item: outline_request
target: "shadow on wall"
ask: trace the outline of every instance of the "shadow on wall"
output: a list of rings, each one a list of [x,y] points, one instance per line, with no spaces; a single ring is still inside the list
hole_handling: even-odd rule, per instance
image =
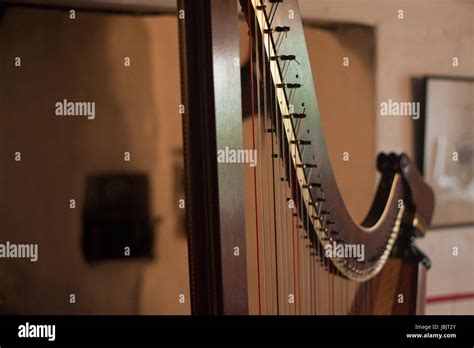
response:
[[[160,200],[172,194],[164,190],[172,187],[172,176],[159,159],[164,154],[160,146],[164,140],[159,117],[166,112],[157,97],[155,58],[150,43],[165,23],[158,17],[148,18],[78,12],[75,19],[70,19],[68,11],[27,9],[6,9],[0,23],[0,50],[2,54],[0,92],[3,109],[0,120],[1,142],[1,203],[0,242],[38,244],[38,262],[21,259],[2,259],[0,265],[0,311],[5,313],[26,314],[135,314],[140,312],[143,287],[160,257],[156,247],[160,244],[162,217],[159,230],[154,226],[154,260],[137,260],[105,261],[92,266],[85,262],[81,249],[82,228],[81,217],[86,195],[86,176],[109,172],[146,172],[150,179],[151,213],[155,222],[162,213]],[[94,109],[93,117],[77,104],[58,116],[58,103],[83,102]],[[180,236],[163,232],[178,243],[186,264],[185,240]],[[176,118],[175,124],[168,132],[180,132],[180,119]],[[179,277],[184,289],[187,278],[185,274]],[[160,299],[167,300],[163,291]],[[179,96],[179,88],[174,93]],[[157,298],[148,301],[161,301]]]

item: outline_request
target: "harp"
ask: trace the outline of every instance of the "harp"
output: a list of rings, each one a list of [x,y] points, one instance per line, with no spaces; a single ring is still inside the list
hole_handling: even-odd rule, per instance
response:
[[[325,142],[297,0],[240,0],[251,38],[251,85],[241,87],[239,66],[234,64],[234,58],[238,56],[237,11],[234,1],[212,0],[182,0],[178,7],[186,13],[180,25],[183,100],[186,109],[183,126],[185,161],[187,215],[192,313],[200,314],[423,314],[425,273],[430,260],[414,246],[414,239],[425,234],[432,218],[434,196],[411,160],[404,154],[380,154],[375,165],[382,175],[368,215],[360,224],[354,221],[345,206],[333,174]],[[258,161],[251,174],[253,207],[244,204],[244,174],[242,165],[220,163],[217,159],[217,152],[225,148],[242,149],[242,92],[252,100],[252,150],[256,150]],[[254,225],[251,231],[245,226],[246,219]]]

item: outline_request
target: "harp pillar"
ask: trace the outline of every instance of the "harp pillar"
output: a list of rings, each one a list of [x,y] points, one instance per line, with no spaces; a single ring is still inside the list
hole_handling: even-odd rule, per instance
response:
[[[242,122],[240,72],[240,64],[234,64],[239,57],[239,43],[237,6],[235,0],[182,0],[178,3],[181,52],[181,74],[184,110],[183,123],[186,182],[186,206],[192,314],[248,314],[246,252],[244,202],[244,180],[242,164],[217,162],[218,149],[242,149]]]

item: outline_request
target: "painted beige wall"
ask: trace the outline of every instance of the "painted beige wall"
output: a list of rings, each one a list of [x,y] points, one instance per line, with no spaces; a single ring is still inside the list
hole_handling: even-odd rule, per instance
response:
[[[186,244],[178,201],[182,196],[182,182],[176,172],[182,162],[180,133],[177,24],[175,18],[115,16],[79,12],[76,20],[70,21],[64,11],[48,10],[10,9],[6,12],[0,23],[1,81],[0,85],[2,145],[0,149],[1,166],[0,240],[21,243],[39,243],[39,261],[33,264],[23,260],[1,259],[0,264],[0,311],[8,313],[93,313],[116,314],[151,313],[184,313],[189,311]],[[92,173],[117,172],[147,172],[150,179],[155,238],[154,260],[107,261],[92,266],[85,263],[80,251],[81,213],[85,191],[85,176]],[[96,101],[96,116],[95,120],[60,118],[54,115],[54,103],[65,98],[71,101]],[[13,162],[15,151],[22,151],[22,162]],[[71,210],[68,206],[70,198],[76,199],[78,208]],[[18,55],[22,60],[22,68],[14,67],[13,62]],[[131,162],[123,162],[124,151],[131,152]],[[70,293],[76,294],[76,305],[68,302]],[[186,295],[186,303],[180,304],[177,297],[182,293]],[[124,67],[125,56],[131,57],[131,67]]]
[[[376,108],[378,112],[380,103],[390,98],[394,100],[411,100],[411,79],[427,75],[474,76],[474,53],[473,46],[474,24],[474,2],[467,0],[422,0],[418,1],[398,0],[375,1],[371,0],[299,0],[300,8],[307,21],[353,22],[374,26],[376,30]],[[376,151],[404,151],[413,155],[413,121],[409,118],[394,119],[376,116]],[[460,64],[457,68],[452,66],[452,56],[459,57]],[[399,20],[397,16],[400,9],[404,10],[404,20]]]

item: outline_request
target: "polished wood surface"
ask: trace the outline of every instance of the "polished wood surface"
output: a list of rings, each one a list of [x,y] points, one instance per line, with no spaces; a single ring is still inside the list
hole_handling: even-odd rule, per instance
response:
[[[183,50],[181,54],[182,66],[183,98],[186,111],[183,118],[187,214],[192,310],[192,314],[244,314],[248,313],[247,292],[245,226],[243,184],[243,170],[241,166],[217,162],[217,150],[227,147],[242,148],[242,114],[240,98],[240,68],[234,65],[234,58],[239,55],[237,20],[235,2],[228,0],[205,0],[201,1],[185,0],[178,5],[185,13],[185,19],[180,21],[180,36]]]

